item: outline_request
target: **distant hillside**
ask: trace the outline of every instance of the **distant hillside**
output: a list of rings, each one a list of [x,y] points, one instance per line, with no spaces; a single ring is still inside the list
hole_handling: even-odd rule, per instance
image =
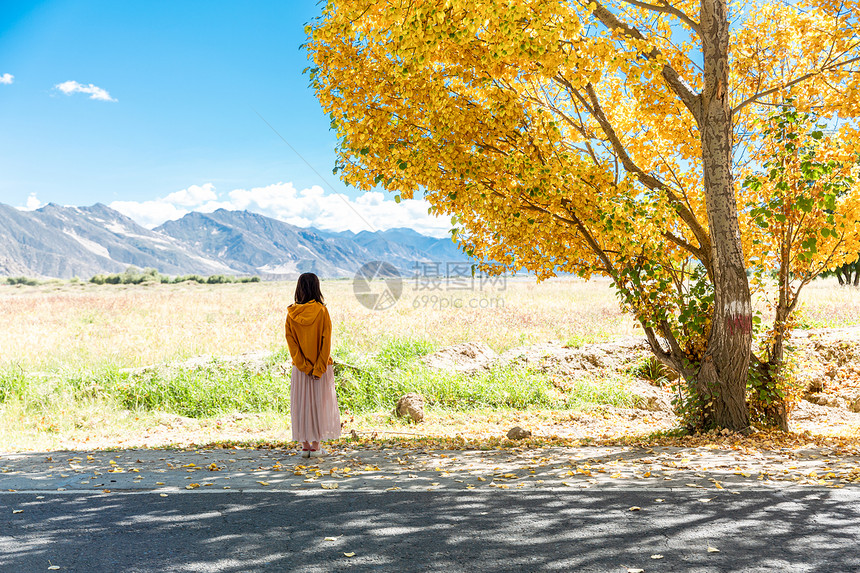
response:
[[[232,270],[222,263],[210,259],[165,235],[148,230],[121,214],[101,204],[85,207],[67,207],[51,204],[35,211],[25,212],[0,204],[0,274],[8,276],[21,275],[66,278],[74,276],[86,278],[99,273],[124,271],[128,266],[151,267],[167,274],[195,273],[204,274],[228,273]]]
[[[78,277],[88,278],[95,274],[120,272],[131,266],[156,269],[163,274],[248,274],[271,278],[292,278],[308,270],[326,278],[352,276],[363,263],[376,260],[389,262],[405,273],[411,273],[416,262],[465,262],[469,260],[450,239],[436,239],[404,228],[373,232],[330,232],[298,227],[251,212],[221,210],[207,214],[194,212],[149,231],[130,219],[102,204],[85,207],[67,207],[51,204],[35,211],[21,211],[0,203],[0,276]]]

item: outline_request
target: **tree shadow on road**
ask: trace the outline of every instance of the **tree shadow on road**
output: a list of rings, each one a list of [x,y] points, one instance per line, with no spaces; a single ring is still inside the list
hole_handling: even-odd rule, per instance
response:
[[[650,571],[854,571],[860,569],[860,507],[854,490],[748,491],[735,496],[725,492],[593,489],[582,491],[351,492],[347,491],[259,493],[195,492],[162,497],[157,493],[119,493],[90,495],[30,494],[0,495],[0,568],[4,571],[42,571],[54,563],[64,571],[101,572],[215,571],[220,572],[275,571],[624,571],[628,568]]]

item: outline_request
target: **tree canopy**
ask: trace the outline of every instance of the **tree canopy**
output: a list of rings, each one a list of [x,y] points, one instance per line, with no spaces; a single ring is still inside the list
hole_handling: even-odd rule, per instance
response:
[[[727,3],[723,0],[680,1],[444,0],[328,0],[320,17],[308,26],[311,82],[340,139],[338,170],[343,180],[364,190],[378,186],[405,198],[423,195],[434,213],[454,215],[456,237],[473,256],[528,270],[543,279],[559,272],[610,276],[625,307],[639,319],[655,355],[687,379],[702,423],[742,428],[748,424],[744,404],[753,318],[746,267],[771,268],[781,240],[802,248],[804,268],[836,267],[857,257],[857,190],[849,184],[832,203],[816,201],[816,213],[787,235],[761,225],[775,200],[794,206],[807,191],[794,186],[792,198],[773,177],[754,179],[771,160],[774,138],[768,139],[768,118],[789,103],[794,112],[813,115],[829,127],[824,164],[845,181],[857,156],[860,73],[859,0]],[[796,273],[801,260],[795,256],[787,272]]]

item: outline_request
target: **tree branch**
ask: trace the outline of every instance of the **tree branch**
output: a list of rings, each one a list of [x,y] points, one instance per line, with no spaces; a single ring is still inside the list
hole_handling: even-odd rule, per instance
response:
[[[668,86],[681,100],[694,117],[698,125],[702,124],[701,95],[693,92],[676,71],[667,64],[663,64],[662,75]],[[594,15],[608,28],[612,30],[619,30],[631,37],[638,40],[645,40],[644,36],[634,27],[620,20],[599,2],[593,0],[596,4]],[[657,48],[652,48],[649,52],[645,53],[645,57],[651,60],[656,60],[661,54]]]
[[[732,110],[732,114],[736,113],[746,106],[781,89],[787,88],[802,82],[810,78],[820,74],[826,71],[831,71],[845,65],[860,61],[860,56],[852,58],[821,68],[822,69],[812,71],[790,81],[758,93],[748,98],[738,105]]]
[[[586,86],[588,101],[561,76],[557,74],[556,78],[566,83],[572,96],[578,98],[597,122],[608,139],[616,156],[620,159],[625,170],[636,175],[645,186],[653,190],[660,190],[664,192],[673,208],[681,219],[687,224],[699,244],[699,258],[710,275],[712,271],[711,262],[711,244],[709,235],[699,222],[693,213],[677,195],[664,183],[657,178],[638,167],[627,152],[610,122],[603,112],[593,88],[590,84]]]
[[[620,0],[626,3],[645,9],[666,14],[674,15],[698,35],[701,35],[699,24],[693,20],[684,12],[662,0],[660,6],[634,0]]]

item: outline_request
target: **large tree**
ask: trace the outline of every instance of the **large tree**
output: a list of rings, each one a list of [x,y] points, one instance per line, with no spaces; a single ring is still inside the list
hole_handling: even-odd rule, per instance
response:
[[[459,241],[473,255],[548,277],[560,271],[610,276],[625,307],[638,318],[656,357],[680,373],[690,389],[697,424],[743,429],[750,425],[745,395],[750,367],[752,308],[741,229],[736,181],[756,166],[756,120],[789,97],[801,112],[814,108],[826,119],[858,117],[858,1],[802,0],[791,5],[771,1],[728,6],[725,0],[677,1],[657,0],[328,0],[320,17],[308,27],[312,84],[338,135],[341,178],[361,188],[380,186],[408,199],[419,190],[437,213],[455,214]],[[844,137],[857,133],[855,123],[839,122]]]

